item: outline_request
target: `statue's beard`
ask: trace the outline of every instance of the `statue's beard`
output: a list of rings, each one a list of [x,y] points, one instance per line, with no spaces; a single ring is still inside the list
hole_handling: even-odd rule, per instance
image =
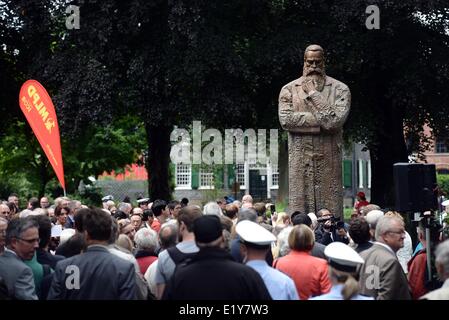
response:
[[[308,68],[304,67],[303,74],[303,75],[306,79],[304,80],[312,80],[314,83],[317,91],[322,91],[324,87],[325,83],[325,73],[323,69],[317,68],[311,69],[313,68]]]

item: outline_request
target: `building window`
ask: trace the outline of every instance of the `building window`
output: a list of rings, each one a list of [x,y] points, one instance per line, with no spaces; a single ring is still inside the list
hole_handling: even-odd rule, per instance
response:
[[[437,138],[436,141],[435,148],[435,152],[438,153],[449,153],[449,139],[443,139]]]
[[[210,168],[200,168],[199,176],[200,178],[199,184],[199,188],[204,189],[213,189],[214,187],[214,174],[212,169]]]
[[[271,171],[272,177],[272,187],[278,187],[279,183],[279,175],[278,166],[276,165],[272,165],[272,173]]]
[[[189,164],[176,164],[176,189],[190,189],[191,187],[191,165]]]
[[[449,175],[449,169],[437,169],[437,173],[441,175]]]
[[[240,184],[240,188],[245,188],[246,184],[245,183],[245,165],[243,164],[236,164],[236,181]]]

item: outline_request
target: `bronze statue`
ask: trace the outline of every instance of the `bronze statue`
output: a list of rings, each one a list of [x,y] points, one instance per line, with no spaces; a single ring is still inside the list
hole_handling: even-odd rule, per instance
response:
[[[327,208],[337,217],[343,216],[342,152],[342,127],[349,113],[351,96],[349,88],[344,83],[325,75],[324,51],[320,45],[310,45],[305,49],[303,76],[289,83],[282,88],[279,99],[279,117],[282,128],[289,132],[288,138],[289,160],[289,208],[291,212],[298,210],[305,213],[316,212],[323,208]]]

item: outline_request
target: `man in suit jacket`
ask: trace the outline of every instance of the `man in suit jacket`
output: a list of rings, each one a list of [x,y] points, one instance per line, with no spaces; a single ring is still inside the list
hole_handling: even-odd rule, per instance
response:
[[[39,242],[38,226],[35,221],[28,218],[22,219],[15,219],[9,222],[6,232],[6,247],[4,252],[0,257],[0,277],[3,278],[8,289],[8,293],[11,298],[22,300],[37,300],[38,298],[35,291],[35,287],[33,275],[31,268],[26,265],[23,261],[32,259]]]
[[[127,300],[136,298],[136,284],[134,266],[129,262],[116,256],[109,252],[107,245],[111,236],[112,226],[112,217],[100,209],[84,209],[89,211],[84,215],[83,222],[83,226],[86,237],[87,250],[83,253],[61,261],[57,264],[49,294],[48,299],[57,299],[68,300],[72,299],[81,300],[115,300],[120,299]]]
[[[365,262],[360,271],[360,278],[361,294],[373,297],[378,300],[411,300],[411,295],[406,277],[395,253],[404,245],[405,231],[403,221],[396,217],[381,217],[377,224],[375,234],[376,241],[371,248],[360,253]]]

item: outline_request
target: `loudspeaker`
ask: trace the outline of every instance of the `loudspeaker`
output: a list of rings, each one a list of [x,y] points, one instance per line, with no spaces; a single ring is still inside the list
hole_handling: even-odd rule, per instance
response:
[[[423,212],[429,210],[435,210],[438,208],[438,204],[436,190],[436,174],[435,165],[431,164],[422,164],[396,163],[393,167],[394,175],[396,202],[396,210],[402,212]]]

